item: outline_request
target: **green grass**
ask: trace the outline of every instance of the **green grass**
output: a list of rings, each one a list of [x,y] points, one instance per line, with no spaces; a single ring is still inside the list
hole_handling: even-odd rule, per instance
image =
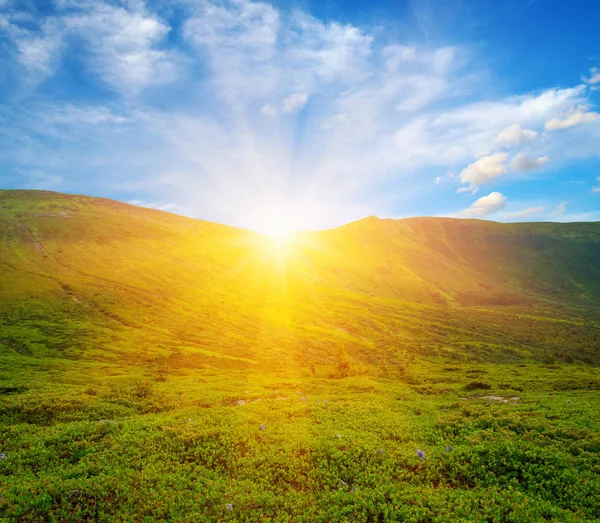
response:
[[[330,231],[298,235],[287,248],[250,232],[94,198],[30,191],[0,191],[0,454],[0,521],[307,521],[498,521],[600,521],[600,428],[597,413],[600,406],[600,232],[598,224],[501,224],[468,220],[416,219],[398,221],[369,219]]]
[[[317,367],[316,377],[271,376],[219,371],[211,368],[180,371],[169,367],[159,380],[152,367],[112,369],[115,375],[103,378],[99,368],[88,369],[89,383],[82,383],[82,368],[64,369],[52,379],[39,375],[28,391],[4,393],[0,400],[0,441],[7,458],[0,462],[0,511],[8,521],[319,521],[590,521],[600,518],[600,425],[596,414],[600,405],[600,382],[596,370],[585,366],[427,364],[413,363],[398,376],[383,379],[367,375],[328,379],[331,369]],[[491,386],[489,390],[469,390],[474,376]],[[427,455],[424,462],[417,455],[418,448]],[[4,370],[3,381],[11,382]]]

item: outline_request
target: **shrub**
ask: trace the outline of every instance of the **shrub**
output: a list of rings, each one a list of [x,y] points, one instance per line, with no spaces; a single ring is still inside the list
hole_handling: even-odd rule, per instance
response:
[[[345,348],[340,347],[336,350],[335,359],[335,373],[334,377],[339,378],[345,378],[351,375],[352,367],[350,357]]]
[[[491,385],[483,382],[477,381],[473,381],[465,385],[465,390],[486,390],[491,389]]]
[[[138,398],[145,398],[150,396],[153,392],[153,387],[152,383],[148,380],[142,379],[137,379],[134,383],[131,389],[131,394]]]

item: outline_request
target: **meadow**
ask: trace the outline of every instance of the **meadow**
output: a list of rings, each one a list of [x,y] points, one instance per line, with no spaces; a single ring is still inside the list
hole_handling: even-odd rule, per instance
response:
[[[451,364],[414,360],[401,367],[352,369],[349,377],[335,378],[338,367],[316,368],[312,374],[290,372],[286,376],[181,368],[175,363],[157,371],[152,365],[132,367],[44,362],[34,383],[14,375],[14,366],[2,365],[1,425],[0,506],[3,521],[438,521],[592,521],[600,519],[600,420],[600,381],[596,369],[586,365],[514,364]]]
[[[92,198],[31,191],[0,191],[0,522],[291,521],[295,522],[600,521],[600,305],[599,224],[498,224],[468,220],[366,220],[331,231],[304,235],[286,246],[250,232]]]

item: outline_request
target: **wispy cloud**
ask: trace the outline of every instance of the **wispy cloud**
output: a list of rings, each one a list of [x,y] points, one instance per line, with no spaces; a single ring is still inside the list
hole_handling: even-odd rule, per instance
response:
[[[139,91],[153,84],[170,82],[176,78],[180,59],[177,52],[158,46],[164,43],[170,28],[156,16],[148,13],[142,6],[132,10],[114,6],[98,1],[90,11],[66,17],[65,22],[67,29],[76,33],[86,44],[88,48],[87,64],[91,72],[95,74],[111,88],[131,94]]]
[[[565,213],[567,209],[567,206],[569,202],[565,201],[558,204],[554,210],[553,209],[552,214],[557,215],[561,215]]]
[[[590,71],[589,77],[584,75],[582,75],[582,81],[587,84],[592,85],[600,84],[600,70],[596,67],[592,67]]]
[[[510,213],[507,215],[509,218],[516,219],[528,217],[532,215],[538,215],[545,212],[545,206],[537,206],[535,207],[531,207],[524,209],[520,211]]]
[[[525,208],[519,211],[509,212],[500,212],[493,217],[502,221],[531,221],[564,222],[600,221],[600,211],[578,212],[568,212],[568,206],[569,202],[561,202],[554,205],[539,205]],[[511,208],[507,205],[507,209]]]
[[[92,2],[57,2],[58,13],[40,20],[14,11],[0,20],[0,27],[13,43],[17,59],[28,71],[34,80],[40,81],[56,73],[62,54],[76,45],[81,46],[88,70],[111,88],[132,95],[152,84],[170,82],[176,77],[181,61],[179,53],[162,47],[170,28],[155,15],[148,12],[142,3],[130,2],[128,8],[115,6],[105,1]]]
[[[582,124],[600,121],[600,114],[593,112],[587,112],[583,109],[580,109],[563,119],[555,118],[548,121],[545,126],[546,130],[553,131],[573,127]]]
[[[295,113],[302,109],[306,104],[308,100],[308,96],[304,93],[297,93],[286,97],[283,103],[283,108],[284,112],[289,113]]]
[[[116,114],[106,107],[98,106],[83,107],[70,104],[66,104],[58,107],[50,107],[45,111],[43,116],[49,123],[68,124],[82,123],[94,125],[101,124],[122,124],[131,121],[126,117]]]
[[[277,109],[267,102],[261,109],[261,113],[265,115],[270,116],[277,114]]]
[[[137,199],[133,199],[126,202],[127,203],[136,206],[154,209],[157,210],[175,212],[179,209],[179,205],[172,203],[149,202],[142,200]]]
[[[23,69],[22,79],[26,82],[34,85],[54,74],[59,63],[59,58],[63,45],[64,28],[61,22],[53,18],[49,18],[41,22],[36,30],[29,29],[26,23],[17,23],[17,21],[24,22],[29,21],[28,17],[23,18],[15,14],[4,15],[0,14],[0,32],[12,45],[12,51],[16,64]]]

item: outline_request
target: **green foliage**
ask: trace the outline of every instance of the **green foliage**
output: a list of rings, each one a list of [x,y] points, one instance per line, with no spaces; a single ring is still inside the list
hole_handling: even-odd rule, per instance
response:
[[[78,371],[66,369],[58,380],[37,374],[30,390],[0,395],[0,451],[7,456],[0,463],[0,512],[9,521],[266,521],[532,521],[548,519],[559,521],[591,521],[600,518],[599,424],[595,415],[600,404],[597,392],[581,388],[597,371],[585,366],[546,368],[540,365],[515,366],[454,364],[449,372],[446,364],[416,362],[410,372],[426,386],[437,387],[437,394],[421,394],[413,385],[387,378],[359,377],[324,379],[319,376],[300,378],[292,372],[278,376],[203,369],[182,376],[167,372],[167,382],[154,382],[136,373],[139,367],[121,368],[120,376],[106,377],[94,370],[95,387],[69,384]],[[485,371],[496,399],[460,397],[469,382],[473,371]],[[573,375],[572,388],[555,393],[556,373]],[[516,398],[502,395],[508,378],[525,391]],[[426,453],[424,462],[417,456],[417,448]]]
[[[487,222],[427,219],[397,221],[369,219],[334,230],[301,235],[286,250],[267,239],[244,231],[99,199],[33,191],[0,191],[0,454],[0,522],[77,521],[305,521],[553,521],[576,522],[600,520],[599,412],[600,277],[598,224],[495,224]]]

